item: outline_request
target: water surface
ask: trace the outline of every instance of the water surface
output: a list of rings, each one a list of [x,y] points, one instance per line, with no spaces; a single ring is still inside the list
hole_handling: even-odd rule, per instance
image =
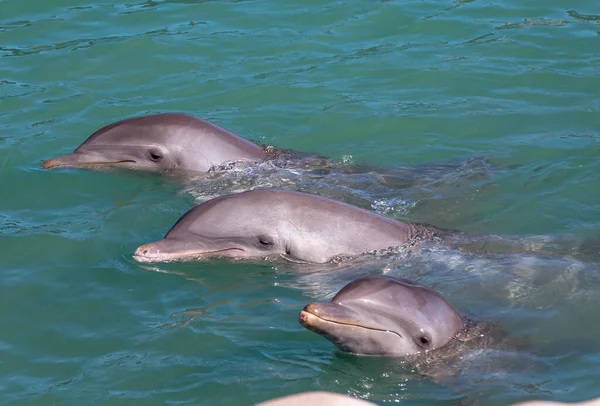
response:
[[[266,399],[307,390],[330,390],[379,403],[504,405],[534,397],[572,402],[600,395],[600,328],[596,320],[600,289],[598,250],[588,243],[586,255],[526,253],[469,255],[451,250],[436,250],[381,266],[307,274],[287,265],[214,263],[141,265],[130,258],[136,246],[160,238],[181,214],[198,202],[223,192],[272,185],[310,191],[347,201],[392,217],[426,222],[473,233],[584,239],[596,237],[599,228],[600,118],[600,10],[596,1],[338,1],[310,0],[93,2],[73,0],[0,1],[0,299],[0,397],[2,404],[140,404],[249,405]],[[396,362],[341,354],[328,341],[300,327],[296,315],[306,303],[327,298],[355,276],[382,273],[413,278],[440,291],[460,310],[500,325],[512,335],[530,340],[526,349],[477,357],[451,385],[439,385]],[[300,151],[318,153],[334,160],[400,171],[404,176],[385,183],[370,172],[360,174],[275,172],[231,175],[215,182],[190,184],[144,174],[40,169],[41,161],[70,152],[99,127],[128,116],[178,110],[204,117],[251,140]]]

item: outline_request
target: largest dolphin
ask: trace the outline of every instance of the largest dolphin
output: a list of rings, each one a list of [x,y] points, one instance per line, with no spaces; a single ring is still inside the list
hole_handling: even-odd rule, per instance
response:
[[[206,172],[212,168],[230,162],[259,162],[265,159],[268,155],[263,148],[221,127],[195,116],[178,113],[165,113],[126,119],[106,126],[95,132],[71,154],[45,161],[41,166],[47,169],[65,167],[87,168],[114,167],[158,172],[173,171],[183,171]]]
[[[141,262],[154,262],[200,260],[217,257],[244,258],[256,258],[278,256],[293,262],[316,263],[325,263],[340,255],[355,256],[369,251],[389,248],[418,240],[429,240],[451,232],[425,224],[397,221],[351,205],[316,195],[280,189],[259,189],[240,193],[221,196],[197,205],[182,216],[161,240],[141,246],[135,251],[134,258]]]

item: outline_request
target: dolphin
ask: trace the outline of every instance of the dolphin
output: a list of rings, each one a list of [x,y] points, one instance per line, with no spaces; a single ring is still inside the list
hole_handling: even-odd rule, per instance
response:
[[[199,204],[183,215],[161,240],[140,246],[135,250],[134,259],[140,262],[160,262],[194,260],[204,260],[217,257],[244,259],[271,257],[278,257],[297,263],[326,263],[339,256],[356,256],[369,251],[389,248],[420,240],[430,240],[451,232],[429,225],[395,220],[351,205],[320,196],[287,190],[275,189],[256,189],[248,191],[221,196]]]
[[[165,113],[125,119],[106,126],[95,132],[71,154],[45,161],[41,166],[46,169],[67,167],[74,168],[89,168],[114,167],[158,172],[179,171],[208,172],[211,168],[230,162],[260,162],[266,159],[268,154],[263,148],[221,127],[195,116],[178,113]]]
[[[398,279],[381,275],[359,278],[347,284],[327,303],[310,303],[299,313],[299,321],[304,327],[325,337],[341,350],[361,355],[369,355],[405,357],[438,349],[447,345],[463,332],[469,324],[467,319],[456,310],[447,300],[434,290],[406,279]]]
[[[289,395],[269,400],[255,404],[254,406],[376,406],[376,404],[364,400],[333,392],[319,391],[309,391],[311,392],[306,392]]]
[[[320,391],[309,391],[276,398],[255,404],[254,406],[374,406],[377,404],[339,393]],[[576,402],[562,402],[558,400],[529,400],[511,404],[510,406],[600,406],[600,397]]]

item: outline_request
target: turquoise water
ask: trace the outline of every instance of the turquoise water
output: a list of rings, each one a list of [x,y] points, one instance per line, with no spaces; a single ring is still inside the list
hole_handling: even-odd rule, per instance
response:
[[[130,258],[136,246],[158,239],[194,203],[221,193],[268,185],[302,189],[336,197],[391,216],[486,234],[587,238],[596,236],[600,223],[600,10],[596,1],[336,1],[312,0],[91,2],[50,0],[0,1],[0,239],[0,403],[5,404],[141,404],[249,405],[266,399],[307,390],[328,390],[368,399],[377,403],[502,405],[533,398],[575,401],[600,395],[600,327],[597,321],[600,285],[598,248],[592,242],[586,255],[487,254],[467,255],[446,251],[388,265],[388,274],[413,278],[442,292],[458,309],[503,326],[512,336],[528,338],[529,345],[512,353],[475,356],[456,380],[442,386],[393,361],[340,354],[328,341],[300,327],[296,315],[307,302],[323,300],[359,274],[383,272],[381,266],[329,273],[301,273],[291,265],[214,263],[141,265]],[[40,169],[41,161],[70,152],[99,127],[129,116],[178,110],[204,117],[251,140],[366,165],[404,174],[382,183],[376,174],[300,173],[238,174],[223,181],[180,181],[146,174]]]

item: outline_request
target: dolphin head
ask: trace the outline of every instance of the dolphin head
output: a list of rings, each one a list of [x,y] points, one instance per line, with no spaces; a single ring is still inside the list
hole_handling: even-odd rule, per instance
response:
[[[93,134],[71,154],[45,161],[41,166],[47,169],[64,167],[87,168],[95,169],[105,167],[115,167],[156,172],[173,171],[188,171],[205,172],[214,166],[231,161],[258,161],[264,159],[264,153],[260,147],[242,138],[231,132],[199,118],[190,115],[175,113],[166,113],[126,119],[104,127]]]
[[[222,257],[241,259],[246,258],[265,257],[287,253],[287,241],[280,227],[281,210],[275,197],[271,203],[264,200],[269,197],[263,193],[243,192],[215,198],[196,206],[183,215],[167,233],[163,239],[137,247],[133,258],[140,262],[159,262],[201,260]]]
[[[306,328],[327,338],[341,350],[365,355],[406,356],[440,348],[450,342],[464,326],[465,321],[455,308],[438,293],[433,290],[408,280],[398,279],[380,275],[363,277],[355,280],[345,286],[327,303],[310,303],[299,313],[299,322]]]

